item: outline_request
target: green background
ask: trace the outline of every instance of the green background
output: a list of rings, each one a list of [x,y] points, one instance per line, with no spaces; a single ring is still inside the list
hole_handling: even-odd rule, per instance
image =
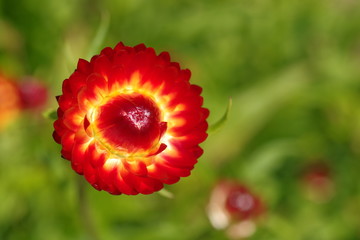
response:
[[[356,0],[186,0],[182,1],[164,0],[151,1],[147,0],[122,1],[114,0],[59,0],[0,0],[0,71],[16,77],[27,75],[35,76],[49,86],[50,96],[47,108],[56,108],[55,96],[61,94],[61,82],[74,71],[78,58],[88,58],[88,54],[97,54],[100,49],[92,49],[91,44],[100,25],[110,16],[109,29],[99,47],[114,46],[120,41],[131,46],[142,43],[155,48],[157,52],[169,51],[173,60],[192,70],[192,82],[203,87],[205,105],[211,112],[209,122],[214,124],[224,113],[230,96],[234,100],[227,123],[203,143],[204,153],[190,176],[167,188],[176,196],[171,200],[158,194],[131,196],[113,196],[105,192],[96,191],[71,169],[69,162],[60,158],[60,147],[52,139],[52,121],[42,117],[41,113],[25,112],[7,129],[0,133],[0,239],[26,239],[30,240],[83,239],[162,239],[227,239],[225,232],[213,229],[206,215],[206,208],[212,187],[219,179],[230,178],[245,184],[262,199],[267,207],[266,213],[257,224],[257,231],[248,239],[281,240],[351,240],[360,239],[360,44],[360,2]],[[330,166],[335,195],[328,201],[321,204],[309,200],[304,193],[301,182],[301,174],[306,165],[319,160]],[[79,184],[85,184],[85,192],[79,191]]]

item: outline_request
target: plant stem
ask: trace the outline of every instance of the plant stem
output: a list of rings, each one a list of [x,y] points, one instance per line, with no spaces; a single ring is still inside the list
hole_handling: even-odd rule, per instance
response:
[[[87,199],[85,188],[84,180],[80,177],[78,177],[78,190],[79,208],[79,212],[81,220],[84,230],[85,231],[87,235],[89,240],[98,240],[100,239],[98,234],[95,228],[95,225],[92,217],[90,211],[89,205]]]

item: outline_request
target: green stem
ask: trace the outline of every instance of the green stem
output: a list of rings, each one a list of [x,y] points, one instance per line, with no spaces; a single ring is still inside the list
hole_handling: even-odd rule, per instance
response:
[[[89,205],[87,199],[85,188],[84,180],[82,178],[78,177],[78,192],[79,208],[81,221],[84,229],[87,235],[89,240],[98,240],[100,239],[98,234],[95,228],[95,225],[92,217],[90,211]]]

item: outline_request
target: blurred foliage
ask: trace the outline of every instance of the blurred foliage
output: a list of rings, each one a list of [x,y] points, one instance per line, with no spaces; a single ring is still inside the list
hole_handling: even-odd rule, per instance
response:
[[[191,69],[193,74],[192,81],[203,87],[206,107],[211,110],[210,123],[216,122],[223,115],[230,95],[234,102],[227,122],[223,128],[209,137],[203,145],[205,153],[190,176],[167,188],[176,197],[169,199],[156,194],[145,196],[112,196],[105,192],[99,192],[85,184],[85,192],[79,191],[83,178],[75,174],[67,161],[60,158],[60,147],[52,141],[52,120],[44,119],[41,113],[25,113],[0,135],[0,239],[54,240],[59,239],[96,239],[90,232],[96,232],[99,239],[180,239],[226,239],[226,234],[211,227],[205,211],[212,187],[221,178],[231,178],[245,183],[262,198],[267,206],[267,214],[257,225],[257,231],[250,239],[348,240],[360,239],[360,150],[360,2],[355,0],[273,0],[200,0],[196,1],[142,0],[125,1],[107,0],[65,0],[61,1],[21,0],[0,0],[0,67],[2,72],[16,77],[31,75],[43,80],[50,87],[51,97],[61,94],[61,82],[74,70],[78,58],[86,58],[103,15],[111,16],[109,30],[101,47],[114,46],[121,40],[128,45],[135,45],[142,42],[158,51],[169,51],[174,61],[180,61],[183,67]],[[307,165],[320,160],[326,163],[332,171],[335,193],[327,203],[317,203],[308,199],[304,193],[301,178],[302,171]],[[56,107],[55,98],[51,98],[48,104],[49,109]],[[89,225],[89,219],[93,221],[94,226]]]

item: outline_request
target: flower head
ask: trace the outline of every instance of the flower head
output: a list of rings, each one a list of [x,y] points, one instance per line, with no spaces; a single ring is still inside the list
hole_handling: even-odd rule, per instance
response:
[[[308,199],[318,203],[323,203],[327,202],[334,196],[335,192],[335,186],[334,181],[330,167],[326,162],[318,161],[310,164],[305,167],[302,173],[301,183],[304,191],[305,195]]]
[[[221,180],[215,186],[212,191],[207,209],[209,219],[214,228],[219,229],[224,229],[229,238],[234,239],[249,237],[255,232],[256,228],[255,220],[264,214],[265,210],[264,205],[259,196],[254,194],[244,185],[235,181],[229,180]]]
[[[80,59],[76,70],[70,77],[63,82],[62,95],[57,98],[59,103],[58,118],[54,123],[55,130],[53,136],[56,142],[62,145],[61,156],[71,161],[72,167],[77,173],[84,175],[86,179],[95,189],[107,191],[112,194],[150,194],[163,188],[163,184],[172,184],[176,182],[182,177],[188,176],[199,158],[203,152],[199,145],[208,137],[206,132],[208,125],[206,121],[209,111],[202,107],[204,99],[200,96],[202,88],[189,83],[191,71],[181,69],[178,63],[171,62],[167,51],[157,55],[153,49],[141,44],[134,47],[129,47],[119,43],[114,49],[110,48],[103,49],[100,54],[93,57],[90,62]]]
[[[3,75],[0,75],[0,130],[1,130],[7,126],[11,121],[15,119],[20,112],[21,108],[21,101],[19,91],[14,81],[10,79]]]
[[[28,77],[23,77],[21,82],[19,82],[18,86],[20,93],[22,105],[22,108],[27,109],[40,109],[46,104],[48,96],[48,91],[47,87],[34,77],[26,76]]]

